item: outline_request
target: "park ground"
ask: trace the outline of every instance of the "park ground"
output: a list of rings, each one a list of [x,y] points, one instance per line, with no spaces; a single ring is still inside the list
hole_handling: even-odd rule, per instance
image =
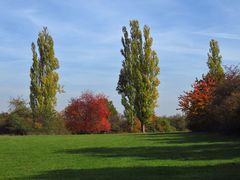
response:
[[[122,180],[135,179],[151,180],[158,179],[240,179],[240,138],[213,134],[189,133],[170,133],[168,134],[109,134],[87,135],[62,135],[16,136],[0,136],[0,179],[79,179],[83,180],[98,179],[104,180],[109,179],[124,179]]]

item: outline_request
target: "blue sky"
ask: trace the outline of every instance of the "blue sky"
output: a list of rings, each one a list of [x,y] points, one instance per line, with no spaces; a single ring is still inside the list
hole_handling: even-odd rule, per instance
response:
[[[63,110],[71,98],[79,96],[83,90],[90,90],[107,95],[113,102],[119,112],[123,111],[119,96],[115,90],[121,65],[122,57],[120,53],[122,46],[120,41],[122,34],[121,30],[124,25],[128,26],[130,19],[138,19],[142,28],[145,23],[151,27],[151,34],[154,40],[154,48],[158,54],[161,71],[159,76],[161,83],[159,87],[159,106],[156,110],[157,115],[171,115],[177,113],[178,97],[185,90],[189,90],[196,77],[201,77],[202,74],[207,72],[206,62],[209,45],[209,40],[213,38],[219,41],[222,56],[224,65],[238,64],[240,60],[240,1],[236,0],[203,0],[199,1],[193,0],[92,0],[85,1],[77,0],[12,0],[6,1],[0,0],[0,111],[7,111],[9,98],[20,96],[27,100],[29,95],[29,69],[32,63],[31,42],[36,42],[38,33],[46,25],[55,42],[55,53],[60,63],[60,83],[65,86],[65,93],[58,95],[58,101],[57,110]]]

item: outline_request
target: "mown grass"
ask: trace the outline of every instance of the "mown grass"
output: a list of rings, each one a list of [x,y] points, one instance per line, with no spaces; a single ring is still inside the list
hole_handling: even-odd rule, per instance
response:
[[[108,179],[152,179],[240,179],[240,139],[238,138],[207,134],[181,133],[174,133],[170,134],[112,134],[90,135],[43,136],[0,136],[0,179],[79,179],[83,180],[90,179],[99,179],[103,180]]]

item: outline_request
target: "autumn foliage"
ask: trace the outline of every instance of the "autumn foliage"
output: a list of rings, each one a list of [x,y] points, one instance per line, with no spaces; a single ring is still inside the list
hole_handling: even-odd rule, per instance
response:
[[[188,116],[193,116],[197,115],[203,111],[209,104],[213,98],[214,86],[215,88],[215,83],[214,79],[209,76],[205,77],[199,80],[197,78],[195,82],[192,86],[193,90],[191,90],[188,92],[184,92],[184,95],[181,95],[179,98],[179,105],[181,110],[185,112]]]
[[[188,92],[184,92],[184,95],[179,96],[179,109],[182,110],[190,121],[190,129],[194,130],[197,128],[197,129],[201,129],[201,127],[195,127],[191,127],[191,125],[196,125],[197,120],[199,123],[199,119],[204,120],[205,116],[206,116],[207,110],[212,101],[214,97],[214,92],[216,84],[215,79],[210,76],[203,76],[201,80],[196,79],[195,83],[192,86],[193,89]]]
[[[108,108],[107,99],[104,95],[100,94],[94,95],[93,93],[89,92],[85,92],[78,98],[72,99],[69,104],[66,108],[64,113],[65,119],[65,124],[67,129],[73,133],[94,133],[107,132],[111,130],[111,126],[109,122],[108,123],[108,118],[110,114],[110,112]]]

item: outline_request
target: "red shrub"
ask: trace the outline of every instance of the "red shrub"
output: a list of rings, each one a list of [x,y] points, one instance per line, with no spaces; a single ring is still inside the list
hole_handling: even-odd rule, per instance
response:
[[[187,118],[189,122],[188,126],[190,130],[197,131],[205,131],[208,129],[215,128],[211,126],[213,123],[210,117],[208,116],[212,113],[209,110],[211,104],[214,98],[214,96],[216,84],[215,80],[209,76],[205,77],[203,75],[203,78],[199,80],[196,80],[194,84],[192,85],[193,89],[188,92],[185,92],[185,94],[180,96],[179,99],[179,104],[180,108],[179,109],[183,111],[186,115]]]
[[[179,99],[179,105],[181,110],[187,114],[187,116],[194,116],[199,114],[200,113],[209,105],[213,98],[213,94],[215,86],[216,83],[215,83],[214,79],[209,76],[207,76],[200,80],[196,80],[194,84],[192,86],[193,88],[194,89],[188,92],[185,92],[185,94],[180,96]]]
[[[108,103],[107,99],[104,95],[100,94],[94,95],[93,93],[89,92],[84,92],[79,98],[73,99],[71,100],[70,104],[66,107],[64,115],[65,115],[65,124],[67,129],[73,133],[92,133],[107,132],[111,130],[111,126],[109,122],[108,123],[108,118],[110,114],[110,112],[108,108]]]

